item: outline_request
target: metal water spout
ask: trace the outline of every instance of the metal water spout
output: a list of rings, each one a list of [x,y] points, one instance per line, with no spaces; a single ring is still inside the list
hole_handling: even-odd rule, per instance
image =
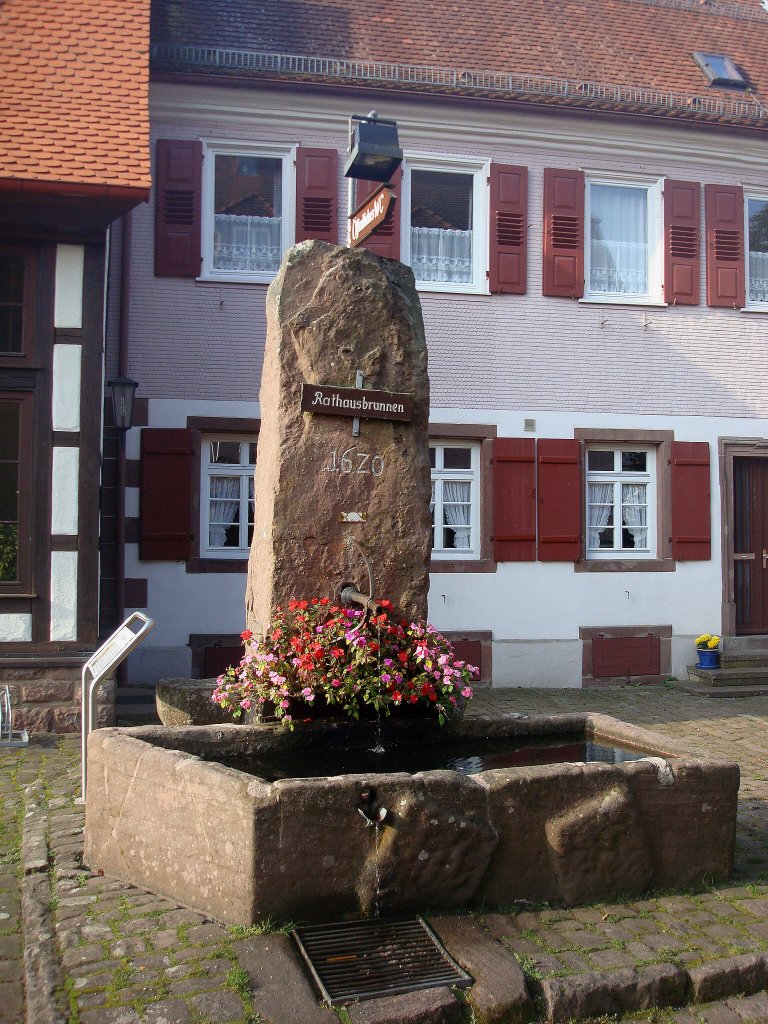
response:
[[[340,596],[343,603],[347,605],[355,604],[359,605],[366,611],[370,610],[374,614],[378,614],[381,609],[380,603],[370,595],[366,595],[357,590],[353,585],[346,585],[342,588]]]
[[[357,808],[359,814],[365,819],[366,827],[379,824],[383,822],[387,816],[388,812],[386,807],[378,801],[376,790],[372,787],[365,787],[360,793]]]

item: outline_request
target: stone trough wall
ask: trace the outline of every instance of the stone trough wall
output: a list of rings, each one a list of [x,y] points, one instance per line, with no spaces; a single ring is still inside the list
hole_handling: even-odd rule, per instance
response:
[[[688,886],[706,878],[716,882],[728,879],[732,868],[739,771],[735,763],[693,758],[664,738],[599,714],[535,718],[523,723],[475,719],[449,728],[460,735],[545,734],[582,729],[588,737],[635,747],[669,758],[674,774],[673,784],[662,784],[659,765],[647,759],[619,764],[567,764],[490,770],[470,777],[447,771],[264,781],[200,757],[234,755],[257,744],[268,751],[298,742],[354,742],[354,730],[318,721],[298,735],[273,727],[226,726],[100,730],[90,735],[85,857],[89,867],[151,889],[232,924],[251,924],[265,917],[319,919],[371,911],[376,904],[382,913],[509,903],[516,899],[561,901],[572,904],[663,886]],[[389,812],[384,826],[368,828],[358,812],[358,795],[365,785],[373,785]]]

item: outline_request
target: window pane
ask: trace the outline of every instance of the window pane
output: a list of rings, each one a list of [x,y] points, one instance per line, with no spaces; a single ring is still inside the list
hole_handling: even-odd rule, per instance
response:
[[[429,450],[430,464],[431,468],[435,469],[436,463],[436,450],[434,447],[430,447]]]
[[[648,288],[647,189],[636,187],[590,184],[590,291],[595,292],[630,294],[647,294]]]
[[[621,467],[624,472],[646,472],[647,453],[643,451],[622,451],[621,455],[622,465]]]
[[[412,170],[411,176],[411,265],[418,281],[469,283],[472,279],[472,207],[473,175],[438,171]]]
[[[19,460],[19,443],[20,409],[18,404],[10,402],[0,402],[0,460]]]
[[[751,198],[748,201],[749,239],[749,301],[754,302],[768,302],[768,200]]]
[[[446,447],[444,450],[444,460],[443,465],[445,469],[467,469],[471,468],[471,450],[468,448],[460,448]]]
[[[255,465],[256,463],[257,443],[249,443],[249,465]]]
[[[24,258],[20,254],[0,254],[0,353],[20,353],[22,348],[24,273]]]
[[[18,578],[18,526],[14,523],[0,523],[0,583],[15,582]]]
[[[209,531],[209,546],[214,547],[240,547],[239,523],[240,519],[240,476],[228,476],[226,477],[210,477]]]
[[[7,522],[16,523],[18,519],[18,493],[19,471],[18,463],[0,463],[0,522]]]
[[[647,488],[645,484],[622,484],[622,548],[630,550],[647,549],[648,542],[647,519]]]
[[[614,469],[614,451],[600,451],[592,450],[588,452],[588,470],[596,472],[603,471],[612,472]]]
[[[209,446],[210,452],[209,458],[211,463],[236,465],[240,465],[240,443],[236,441],[211,441]]]
[[[218,154],[215,158],[214,237],[213,269],[250,273],[275,273],[279,267],[281,255],[282,205],[282,163],[280,159],[251,156]]]
[[[442,481],[443,507],[443,546],[448,548],[468,550],[470,546],[471,496],[471,483],[462,481]]]

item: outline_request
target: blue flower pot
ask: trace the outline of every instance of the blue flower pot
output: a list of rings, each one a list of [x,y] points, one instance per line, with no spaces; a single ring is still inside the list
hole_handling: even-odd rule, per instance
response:
[[[704,669],[720,669],[720,655],[721,653],[719,649],[697,649],[698,660],[697,667]]]

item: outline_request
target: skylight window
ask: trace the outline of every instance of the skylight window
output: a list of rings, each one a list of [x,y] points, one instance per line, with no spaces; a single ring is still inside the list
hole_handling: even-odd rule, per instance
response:
[[[710,85],[719,86],[728,86],[738,88],[747,88],[747,82],[733,61],[725,55],[695,51],[693,55],[694,60],[707,79]]]

